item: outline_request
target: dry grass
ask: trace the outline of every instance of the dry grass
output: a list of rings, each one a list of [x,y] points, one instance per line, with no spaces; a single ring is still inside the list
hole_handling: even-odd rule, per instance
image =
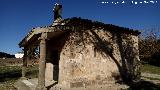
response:
[[[14,84],[21,76],[21,67],[19,66],[0,66],[0,90],[16,90],[13,85],[14,85]],[[36,78],[37,77],[38,69],[38,65],[34,65],[36,66],[30,66],[27,68],[27,72],[26,77],[29,78]]]
[[[145,65],[142,65],[141,72],[149,73],[154,74],[159,74],[160,76],[160,67],[155,66],[147,64],[143,64]]]

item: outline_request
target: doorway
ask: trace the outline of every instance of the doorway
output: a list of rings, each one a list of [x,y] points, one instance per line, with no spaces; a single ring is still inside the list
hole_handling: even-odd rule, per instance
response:
[[[58,82],[59,72],[59,60],[60,58],[58,50],[53,50],[51,54],[51,62],[53,65],[53,80]]]

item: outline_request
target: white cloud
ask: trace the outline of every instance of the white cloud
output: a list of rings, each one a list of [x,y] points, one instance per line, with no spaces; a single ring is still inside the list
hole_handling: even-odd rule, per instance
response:
[[[135,2],[131,1],[132,4]]]
[[[138,2],[135,2],[135,4],[138,4]]]
[[[154,1],[149,1],[152,3],[154,3]]]
[[[106,2],[101,2],[103,4]]]
[[[124,1],[121,3],[125,3],[125,1]]]
[[[144,3],[149,3],[146,1],[144,1]]]

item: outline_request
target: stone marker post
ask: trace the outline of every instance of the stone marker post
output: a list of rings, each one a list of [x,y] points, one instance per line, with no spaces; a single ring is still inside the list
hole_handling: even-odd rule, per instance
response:
[[[22,70],[22,79],[24,79],[26,74],[27,62],[27,50],[24,46],[23,52],[24,51],[23,61]]]

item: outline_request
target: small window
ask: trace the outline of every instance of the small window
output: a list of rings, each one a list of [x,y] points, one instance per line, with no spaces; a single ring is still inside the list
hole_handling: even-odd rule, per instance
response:
[[[97,55],[97,49],[98,48],[94,47],[94,57],[98,56]]]

